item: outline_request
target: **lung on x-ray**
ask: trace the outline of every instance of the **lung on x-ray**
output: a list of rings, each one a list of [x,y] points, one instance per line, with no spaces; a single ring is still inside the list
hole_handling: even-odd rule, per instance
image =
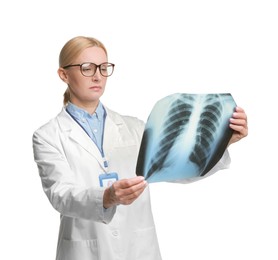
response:
[[[236,104],[230,93],[203,94],[197,94],[177,93],[168,96],[158,101],[153,108],[147,120],[139,151],[136,170],[137,175],[144,176],[149,183],[154,182],[182,182],[187,179],[192,181],[201,179],[216,165],[223,155],[233,132],[229,127],[229,119],[234,111]]]

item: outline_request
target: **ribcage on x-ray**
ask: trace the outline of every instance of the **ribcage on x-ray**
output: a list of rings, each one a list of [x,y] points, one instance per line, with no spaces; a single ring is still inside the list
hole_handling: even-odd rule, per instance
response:
[[[182,94],[180,98],[174,102],[170,108],[169,112],[164,123],[159,144],[159,149],[151,161],[150,167],[147,173],[147,178],[154,172],[160,169],[165,166],[164,162],[168,154],[176,139],[185,128],[189,121],[193,108],[194,100],[192,96],[186,94]]]
[[[139,153],[136,170],[138,175],[143,175],[147,179],[151,178],[151,181],[155,181],[166,180],[170,181],[183,176],[191,178],[205,175],[218,161],[222,156],[232,134],[232,130],[228,126],[228,120],[232,113],[235,106],[234,101],[231,94],[176,94],[167,97],[158,104],[156,106],[152,112],[146,125]]]
[[[200,115],[200,121],[199,121],[196,133],[195,145],[191,154],[189,157],[192,162],[196,163],[199,167],[201,172],[201,176],[204,174],[203,171],[206,165],[208,159],[210,155],[213,143],[216,137],[217,130],[219,129],[220,122],[223,110],[223,106],[219,100],[219,95],[207,95],[204,102],[204,106]]]

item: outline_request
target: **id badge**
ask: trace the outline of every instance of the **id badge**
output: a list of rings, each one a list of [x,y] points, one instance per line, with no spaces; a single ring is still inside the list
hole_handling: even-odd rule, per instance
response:
[[[114,182],[118,180],[118,174],[115,172],[109,172],[111,173],[107,173],[101,174],[99,176],[100,186],[103,187],[110,187]]]

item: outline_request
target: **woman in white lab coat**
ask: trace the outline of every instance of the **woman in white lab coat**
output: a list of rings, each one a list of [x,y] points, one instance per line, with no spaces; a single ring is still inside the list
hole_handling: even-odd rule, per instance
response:
[[[61,214],[61,218],[56,260],[114,260],[118,259],[131,260],[157,260],[161,258],[150,202],[149,189],[143,177],[136,177],[135,170],[137,157],[145,123],[133,117],[123,116],[111,110],[100,102],[100,98],[104,92],[107,78],[113,74],[114,64],[108,62],[107,52],[103,44],[96,39],[87,37],[75,37],[66,43],[60,52],[58,73],[60,77],[68,86],[64,96],[64,106],[61,112],[53,119],[34,132],[33,139],[34,156],[38,167],[44,191],[54,208]],[[235,132],[230,143],[236,142],[247,135],[247,122],[245,112],[239,107],[231,120],[231,127]],[[229,157],[227,151],[213,171],[226,167],[229,162]]]

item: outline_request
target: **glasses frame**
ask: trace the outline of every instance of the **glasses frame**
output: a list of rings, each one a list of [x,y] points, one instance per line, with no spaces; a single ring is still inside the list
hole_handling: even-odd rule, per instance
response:
[[[100,73],[103,77],[108,77],[112,75],[114,71],[114,68],[115,64],[109,62],[105,62],[98,65],[94,63],[90,62],[85,62],[81,64],[73,64],[62,67],[63,69],[67,69],[71,67],[79,66],[81,74],[86,77],[90,77],[94,76],[97,71],[98,68]],[[96,69],[93,75],[88,76],[83,74],[82,67],[85,64],[92,64],[96,66]],[[112,73],[109,75],[103,75],[101,69],[100,69],[102,65],[104,65],[107,64],[108,66],[108,64],[112,66]]]

